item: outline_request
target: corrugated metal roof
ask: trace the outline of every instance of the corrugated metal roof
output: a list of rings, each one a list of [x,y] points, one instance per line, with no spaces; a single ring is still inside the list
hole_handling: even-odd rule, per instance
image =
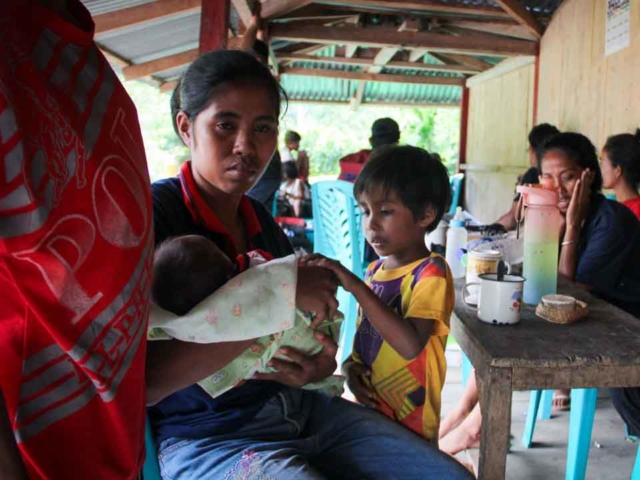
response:
[[[92,15],[97,15],[135,6],[153,2],[154,0],[84,0],[81,2],[85,5]]]
[[[185,14],[179,14],[97,35],[95,40],[114,53],[136,64],[145,62],[198,47],[200,27],[200,12],[190,12]]]
[[[96,40],[101,46],[122,59],[133,64],[140,64],[198,47],[200,30],[200,10],[191,10],[132,26],[126,27],[97,35]],[[461,87],[404,83],[375,82],[367,81],[362,99],[363,103],[384,101],[396,103],[459,103]],[[349,102],[353,97],[361,81],[318,77],[306,77],[298,75],[282,75],[282,84],[292,99]],[[149,3],[155,0],[82,0],[93,16]],[[539,16],[550,16],[562,0],[518,0]],[[368,71],[362,67],[351,65],[339,65],[328,61],[324,63],[306,62],[294,62],[291,67],[319,68],[353,72]],[[386,67],[381,73],[422,76],[462,77],[457,73],[421,71]],[[444,5],[487,6],[495,8],[497,12],[504,12],[493,0],[433,0]],[[188,66],[184,65],[153,74],[153,79],[162,82],[169,82],[178,78]],[[315,55],[330,57],[336,55],[336,46],[328,46]],[[273,50],[278,51],[291,44],[286,41],[272,41]],[[428,64],[442,64],[439,60],[427,54],[419,61]],[[502,58],[475,56],[491,64],[497,64]],[[237,23],[237,13],[231,8],[231,24]],[[358,7],[345,0],[345,6]],[[387,6],[381,6],[382,11]]]

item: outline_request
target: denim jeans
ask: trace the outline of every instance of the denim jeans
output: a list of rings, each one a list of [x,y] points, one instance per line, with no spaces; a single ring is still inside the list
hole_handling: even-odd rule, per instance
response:
[[[251,423],[236,431],[203,439],[188,439],[168,438],[159,446],[159,458],[163,479],[236,480],[277,480],[364,479],[379,480],[406,479],[441,479],[452,480],[473,478],[467,470],[454,460],[402,426],[371,409],[316,392],[297,389],[285,389],[267,403]]]

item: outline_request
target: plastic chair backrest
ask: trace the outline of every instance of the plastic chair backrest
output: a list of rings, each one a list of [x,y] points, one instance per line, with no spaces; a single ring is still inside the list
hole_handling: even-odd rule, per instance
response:
[[[465,174],[461,173],[450,176],[450,184],[452,192],[452,199],[450,208],[448,214],[455,214],[456,209],[460,203],[460,194],[462,186],[462,182]]]
[[[145,446],[146,454],[143,466],[143,480],[162,480],[161,477],[155,441],[151,427],[147,417],[145,428]]]
[[[328,181],[315,183],[312,188],[312,197],[314,229],[314,252],[337,260],[360,278],[363,278],[363,265],[364,237],[361,226],[362,215],[353,196],[353,184],[343,181]],[[345,317],[341,332],[339,347],[341,351],[341,362],[351,354],[353,339],[356,330],[357,310],[357,303],[352,295],[340,288],[337,295],[341,310]]]

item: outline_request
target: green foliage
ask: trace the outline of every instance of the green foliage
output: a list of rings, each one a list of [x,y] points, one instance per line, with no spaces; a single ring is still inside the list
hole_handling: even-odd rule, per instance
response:
[[[415,145],[440,154],[451,173],[458,160],[459,108],[421,108],[362,106],[356,110],[347,105],[291,103],[280,122],[280,146],[284,145],[283,137],[286,130],[297,130],[302,136],[301,148],[309,153],[311,176],[337,175],[339,171],[338,160],[348,154],[370,147],[369,142],[371,124],[376,118],[391,117],[398,122],[401,132],[400,143]],[[124,82],[125,87],[137,106],[150,173],[152,180],[173,175],[180,164],[188,158],[188,151],[173,130],[169,105],[170,94],[160,94],[158,88],[141,82]]]

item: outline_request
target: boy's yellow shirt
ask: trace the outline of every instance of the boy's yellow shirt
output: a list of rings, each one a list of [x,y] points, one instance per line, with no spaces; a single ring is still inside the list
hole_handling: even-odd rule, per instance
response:
[[[359,312],[358,327],[354,342],[353,358],[371,369],[371,384],[377,395],[380,411],[427,439],[436,442],[438,433],[441,403],[441,391],[445,381],[446,371],[445,351],[451,313],[454,307],[455,295],[452,276],[443,257],[432,253],[429,257],[421,259],[403,267],[386,271],[383,260],[372,263],[366,271],[365,282],[385,303],[404,318],[417,318],[434,321],[434,330],[424,349],[415,359],[406,360],[389,345],[372,325],[362,311]]]

